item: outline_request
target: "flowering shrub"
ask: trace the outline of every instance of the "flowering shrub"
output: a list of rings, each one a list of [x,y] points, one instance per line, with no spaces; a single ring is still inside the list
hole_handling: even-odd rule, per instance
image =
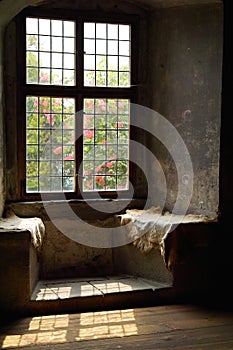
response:
[[[75,98],[43,96],[28,96],[26,103],[26,183],[28,192],[53,191],[74,191],[75,165]],[[125,99],[85,98],[84,102],[83,133],[83,191],[128,189],[129,118],[129,100]],[[47,45],[43,40],[47,39],[41,34],[39,42],[37,35],[28,34],[27,39],[27,83],[53,85],[74,85],[75,69],[56,68],[47,66],[51,63],[44,65],[37,57],[45,57],[47,49],[42,44]],[[93,81],[93,71],[84,71],[84,85],[106,86],[106,56],[98,56],[102,57],[97,66]],[[119,67],[120,71],[113,71],[113,67],[108,66],[108,86],[129,86],[129,59],[128,63]],[[64,38],[64,43],[71,39]],[[51,51],[52,57],[56,54]],[[121,60],[125,56],[119,56]],[[72,61],[74,56],[70,55]]]
[[[27,120],[26,125],[27,129],[26,140],[27,145],[26,152],[27,192],[39,191],[74,191],[74,127],[74,99],[67,98],[27,96]]]
[[[83,152],[83,170],[85,178],[84,183],[84,190],[88,191],[95,190],[107,190],[128,189],[128,152],[129,130],[129,100],[107,99],[84,99],[84,113]]]

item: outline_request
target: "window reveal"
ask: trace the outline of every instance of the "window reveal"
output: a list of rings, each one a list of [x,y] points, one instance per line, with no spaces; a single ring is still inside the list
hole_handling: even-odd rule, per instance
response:
[[[43,17],[38,17],[33,14],[25,17],[26,50],[25,55],[25,83],[23,96],[25,103],[25,195],[46,192],[52,193],[61,192],[77,194],[81,191],[88,192],[96,191],[109,192],[129,189],[129,177],[130,103],[132,95],[131,82],[131,29],[131,24],[119,22],[86,21],[82,18],[62,19]],[[82,142],[76,140],[77,128],[82,128]],[[77,110],[82,110],[82,121],[77,123]]]

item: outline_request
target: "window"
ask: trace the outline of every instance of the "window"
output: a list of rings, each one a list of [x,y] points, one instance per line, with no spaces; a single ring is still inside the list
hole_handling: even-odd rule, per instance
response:
[[[135,29],[135,20],[131,18],[95,18],[79,13],[66,13],[63,19],[54,9],[51,14],[41,11],[37,13],[35,9],[23,13],[18,22],[19,27],[18,64],[20,119],[20,126],[24,128],[20,134],[22,146],[19,156],[22,197],[36,197],[41,192],[49,192],[55,199],[56,193],[64,192],[73,197],[78,197],[83,193],[101,192],[103,196],[111,196],[117,191],[128,191],[131,174],[131,167],[129,159],[130,121],[130,103],[135,102],[136,88],[132,86],[135,59],[134,55],[136,42]]]

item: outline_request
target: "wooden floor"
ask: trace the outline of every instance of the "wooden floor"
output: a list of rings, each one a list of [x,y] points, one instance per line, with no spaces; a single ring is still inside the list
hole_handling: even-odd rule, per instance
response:
[[[38,350],[53,349],[67,350],[77,349],[98,350],[109,349],[165,349],[182,350],[195,349],[204,350],[208,349],[215,350],[233,349],[233,311],[222,310],[187,304],[159,306],[148,308],[140,308],[71,314],[49,315],[24,318],[12,321],[0,328],[0,345],[2,349],[34,349]]]

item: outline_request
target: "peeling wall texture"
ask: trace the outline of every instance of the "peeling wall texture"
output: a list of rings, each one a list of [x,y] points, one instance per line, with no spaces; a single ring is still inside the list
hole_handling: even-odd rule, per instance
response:
[[[209,4],[199,6],[195,5],[156,10],[151,16],[150,23],[150,39],[149,52],[151,72],[151,108],[155,110],[167,118],[178,131],[183,139],[190,154],[194,173],[194,181],[193,192],[189,212],[213,216],[217,216],[219,200],[219,151],[221,107],[221,82],[222,60],[222,4]],[[166,175],[168,191],[166,207],[171,210],[177,195],[177,174],[175,166],[162,146],[155,142],[151,146],[156,148],[156,153]]]

